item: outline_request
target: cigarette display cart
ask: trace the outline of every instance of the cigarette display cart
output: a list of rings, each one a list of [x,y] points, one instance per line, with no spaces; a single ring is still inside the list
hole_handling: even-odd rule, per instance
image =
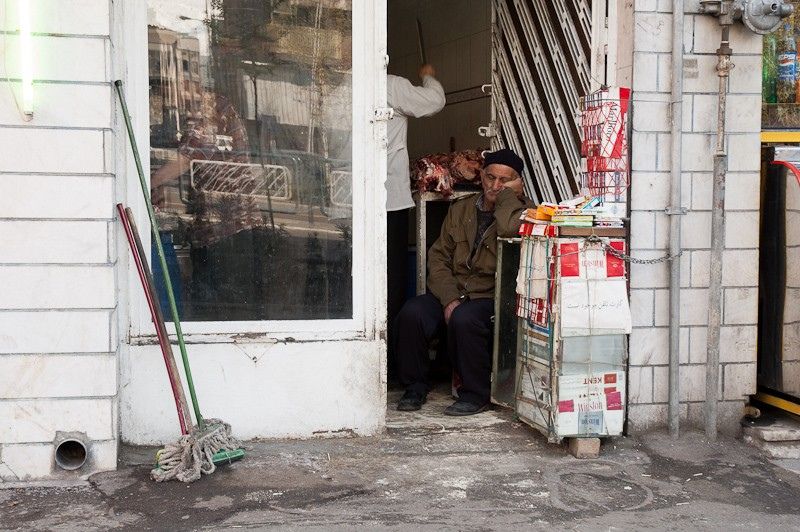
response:
[[[539,430],[553,443],[568,437],[597,437],[620,435],[623,430],[626,389],[627,337],[631,323],[625,262],[621,257],[625,250],[625,230],[616,228],[581,228],[562,227],[550,229],[550,236],[528,236],[510,241],[504,240],[499,244],[492,398],[496,403],[514,407],[519,419]],[[508,301],[514,301],[515,312],[513,317],[508,308]]]

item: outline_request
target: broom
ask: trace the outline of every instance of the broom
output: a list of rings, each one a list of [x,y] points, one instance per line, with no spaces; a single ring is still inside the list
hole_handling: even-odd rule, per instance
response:
[[[197,424],[189,434],[184,434],[175,444],[169,444],[157,454],[157,466],[151,472],[151,478],[159,482],[176,478],[184,482],[192,482],[199,479],[202,474],[214,473],[217,464],[230,462],[242,458],[245,454],[239,442],[232,436],[230,425],[218,419],[204,419],[200,411],[192,376],[172,285],[156,219],[136,142],[128,109],[122,89],[122,80],[117,80],[114,84],[119,99],[149,218],[153,237],[162,272],[171,314],[175,328],[193,408]]]

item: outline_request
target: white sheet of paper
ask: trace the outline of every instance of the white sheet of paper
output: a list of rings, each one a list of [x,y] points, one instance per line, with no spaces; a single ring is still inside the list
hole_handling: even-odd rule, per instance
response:
[[[559,290],[561,336],[586,336],[598,334],[627,334],[631,333],[632,323],[625,279],[562,279]]]
[[[543,240],[539,239],[525,239],[521,245],[521,251],[520,264],[516,281],[516,293],[528,299],[543,299],[547,298],[548,282],[547,274],[549,267],[546,250],[546,246]]]

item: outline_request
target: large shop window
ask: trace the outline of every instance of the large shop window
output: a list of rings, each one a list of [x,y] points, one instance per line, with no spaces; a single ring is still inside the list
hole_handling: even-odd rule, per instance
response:
[[[800,41],[800,2],[792,2],[795,7],[795,14],[785,20],[777,32],[764,36],[762,70],[762,128],[766,130],[783,129],[800,130],[800,56],[798,52]]]
[[[157,212],[182,319],[193,321],[289,320],[351,318],[353,314],[352,277],[352,118],[351,1],[343,0],[148,0],[150,145],[151,193]]]

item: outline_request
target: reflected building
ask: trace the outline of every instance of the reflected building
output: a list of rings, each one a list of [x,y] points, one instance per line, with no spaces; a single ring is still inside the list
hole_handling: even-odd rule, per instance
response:
[[[199,38],[182,35],[172,30],[150,26],[148,30],[148,54],[149,64],[151,145],[158,147],[176,146],[180,139],[181,128],[191,119],[200,118],[203,86],[201,78]]]

